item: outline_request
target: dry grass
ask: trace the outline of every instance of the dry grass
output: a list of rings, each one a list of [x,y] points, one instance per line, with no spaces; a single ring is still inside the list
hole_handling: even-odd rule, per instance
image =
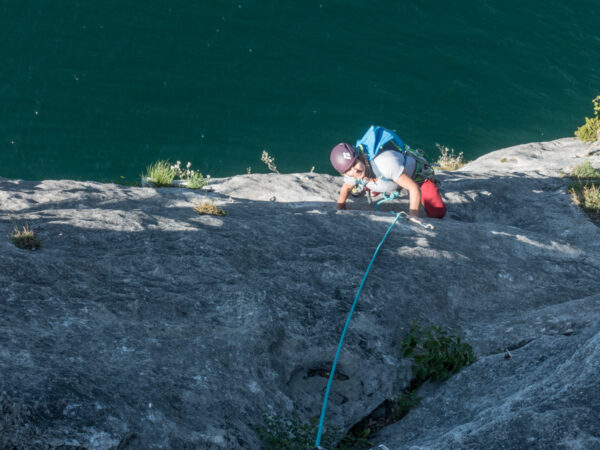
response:
[[[194,208],[193,208],[196,213],[202,215],[206,215],[225,216],[227,212],[216,205],[212,202],[207,200],[203,200],[205,201],[198,202]]]
[[[455,155],[454,150],[440,144],[436,143],[436,145],[440,152],[440,155],[434,165],[437,166],[442,170],[447,171],[452,171],[457,170],[466,165],[466,163],[463,158],[463,152],[458,153],[458,155]]]
[[[272,172],[279,173],[279,172],[275,164],[275,161],[273,157],[269,155],[269,153],[265,150],[262,151],[261,160],[264,164],[265,163]]]
[[[11,236],[11,240],[15,246],[21,249],[32,250],[36,250],[40,248],[41,244],[40,240],[36,237],[33,229],[27,224],[20,228],[16,224]]]

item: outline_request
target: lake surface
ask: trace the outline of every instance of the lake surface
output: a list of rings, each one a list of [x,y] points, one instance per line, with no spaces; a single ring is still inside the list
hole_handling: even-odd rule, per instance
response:
[[[179,160],[215,177],[268,170],[259,157],[267,149],[282,172],[316,171],[334,173],[328,162],[329,148],[341,141],[354,142],[372,123],[392,128],[411,146],[423,148],[433,159],[437,142],[463,152],[468,160],[505,146],[569,136],[593,111],[591,100],[600,93],[600,31],[597,1],[590,1],[378,1],[329,0],[284,2],[264,1],[168,1],[10,1],[0,4],[1,65],[0,70],[0,176],[25,179],[68,178],[91,180],[136,180],[147,165],[159,159]]]

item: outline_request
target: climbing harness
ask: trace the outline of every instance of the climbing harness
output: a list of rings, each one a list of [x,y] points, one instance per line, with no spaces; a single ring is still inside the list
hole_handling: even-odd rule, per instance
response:
[[[341,352],[342,345],[353,313],[359,297],[375,258],[388,235],[398,220],[401,218],[407,219],[425,228],[433,230],[435,228],[430,224],[425,224],[417,219],[409,216],[404,212],[397,213],[391,212],[391,214],[395,215],[395,219],[387,230],[375,251],[365,272],[349,313],[343,330],[341,336],[329,376],[321,412],[318,430],[315,445],[316,448],[320,447],[322,431],[328,399],[336,368],[338,359]]]

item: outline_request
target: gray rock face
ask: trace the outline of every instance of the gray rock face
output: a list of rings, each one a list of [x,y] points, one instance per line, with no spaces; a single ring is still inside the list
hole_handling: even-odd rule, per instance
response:
[[[394,216],[376,212],[363,197],[351,201],[348,211],[334,211],[341,178],[317,174],[256,174],[213,180],[211,194],[178,189],[135,188],[89,182],[61,181],[34,182],[0,179],[1,238],[0,295],[0,383],[1,445],[28,448],[68,445],[89,448],[260,448],[252,425],[260,423],[263,413],[296,414],[304,418],[318,417],[330,368],[344,323],[368,262]],[[437,448],[600,447],[599,387],[600,243],[598,228],[571,202],[561,173],[584,161],[587,146],[570,138],[494,151],[456,172],[439,174],[450,214],[431,231],[402,220],[390,233],[370,273],[346,337],[328,407],[326,423],[347,429],[384,401],[398,393],[411,380],[410,361],[403,359],[398,345],[413,320],[454,330],[473,346],[479,360],[448,381],[424,386],[419,394],[424,400],[403,420],[380,431],[373,442],[392,448]],[[19,250],[9,242],[13,221],[31,224],[42,241],[41,251]],[[226,217],[197,216],[191,208],[207,196],[228,212]],[[407,209],[407,198],[400,198],[391,209]],[[600,168],[600,155],[586,158]],[[503,359],[508,348],[513,358]]]

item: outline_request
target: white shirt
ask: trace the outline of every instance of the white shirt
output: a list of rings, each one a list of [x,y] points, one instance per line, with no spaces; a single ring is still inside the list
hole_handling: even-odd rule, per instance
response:
[[[400,189],[397,183],[393,182],[405,172],[412,179],[416,166],[416,161],[412,156],[395,151],[384,151],[376,156],[371,164],[376,166],[378,170],[385,179],[378,178],[375,183],[370,181],[364,185],[373,192],[381,192],[390,193]],[[364,181],[355,179],[348,176],[344,176],[344,182],[349,185],[364,184]]]

